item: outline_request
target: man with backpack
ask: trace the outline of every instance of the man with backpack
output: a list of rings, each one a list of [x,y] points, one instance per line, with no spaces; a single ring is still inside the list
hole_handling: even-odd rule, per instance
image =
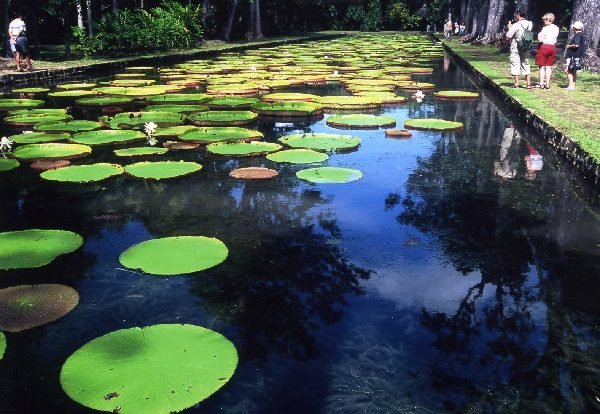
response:
[[[518,88],[521,74],[525,76],[526,80],[527,89],[531,89],[531,71],[529,63],[529,53],[533,42],[532,23],[531,21],[526,20],[526,13],[522,11],[517,11],[516,16],[516,22],[509,21],[507,26],[508,30],[506,37],[511,40],[510,47],[510,56],[511,74],[514,79],[514,88]]]

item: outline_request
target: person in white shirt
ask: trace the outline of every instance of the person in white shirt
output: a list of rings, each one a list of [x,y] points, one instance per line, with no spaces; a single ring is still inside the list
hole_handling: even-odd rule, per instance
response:
[[[510,47],[510,62],[511,74],[514,79],[514,88],[518,88],[521,74],[525,76],[527,88],[531,89],[531,71],[529,63],[529,50],[520,50],[517,45],[525,30],[531,30],[533,22],[526,20],[526,13],[522,11],[517,11],[516,16],[516,21],[514,24],[510,20],[507,26],[508,30],[506,37],[511,40]]]
[[[555,16],[551,13],[546,13],[542,18],[544,26],[538,35],[538,41],[540,42],[535,59],[535,63],[539,68],[539,88],[549,89],[552,71],[552,67],[555,63],[556,59],[556,43],[560,31],[559,27],[554,24]]]
[[[15,19],[10,22],[8,30],[10,45],[11,43],[11,50],[15,59],[16,67],[17,71],[21,71],[20,62],[21,64],[21,58],[25,58],[26,70],[30,70],[31,66],[28,43],[26,35],[26,26],[22,18],[22,15],[17,15]]]

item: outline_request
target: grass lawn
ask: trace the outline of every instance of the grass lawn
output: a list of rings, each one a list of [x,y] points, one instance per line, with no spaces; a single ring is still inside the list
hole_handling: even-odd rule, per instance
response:
[[[578,72],[577,91],[568,91],[564,89],[568,82],[562,66],[553,70],[551,89],[547,90],[534,88],[530,90],[523,88],[516,89],[510,88],[512,81],[509,71],[509,58],[508,53],[490,46],[475,46],[454,40],[443,42],[456,53],[471,64],[474,68],[502,87],[506,93],[522,104],[526,108],[543,119],[549,124],[579,144],[581,148],[600,163],[600,75],[586,71]],[[537,70],[532,57],[530,61],[532,65],[532,84],[537,84],[539,78]],[[523,79],[522,85],[526,85]]]

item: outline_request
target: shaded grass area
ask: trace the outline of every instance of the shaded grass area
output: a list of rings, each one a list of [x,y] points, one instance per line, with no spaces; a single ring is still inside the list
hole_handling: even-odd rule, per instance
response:
[[[487,46],[475,46],[457,41],[443,41],[447,46],[468,62],[478,71],[503,88],[508,95],[512,97],[528,109],[543,119],[550,125],[578,143],[581,148],[598,162],[600,161],[600,75],[586,71],[578,72],[577,91],[568,91],[564,89],[568,84],[567,78],[562,64],[557,65],[553,72],[551,89],[547,90],[534,88],[530,90],[524,88],[516,89],[511,88],[512,82],[509,70],[509,60],[508,53],[503,52],[496,48]],[[532,84],[537,84],[538,79],[538,73],[532,58]]]

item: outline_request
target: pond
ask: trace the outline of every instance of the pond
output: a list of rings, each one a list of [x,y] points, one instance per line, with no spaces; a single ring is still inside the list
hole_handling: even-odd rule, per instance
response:
[[[410,138],[393,138],[380,129],[337,129],[326,124],[335,111],[312,117],[261,117],[248,128],[260,131],[268,143],[290,134],[327,133],[351,135],[362,139],[358,149],[328,152],[328,160],[311,164],[279,163],[260,156],[237,158],[210,154],[206,150],[174,151],[143,160],[183,160],[202,164],[200,172],[170,180],[143,180],[122,176],[90,184],[66,184],[44,180],[25,164],[0,174],[0,232],[31,229],[65,229],[83,236],[83,247],[42,267],[0,271],[0,288],[30,284],[53,283],[67,285],[79,292],[79,303],[71,312],[49,324],[15,333],[5,332],[7,347],[0,365],[0,411],[8,413],[96,413],[74,401],[61,389],[61,369],[68,357],[92,339],[120,329],[161,324],[191,324],[211,329],[231,340],[240,358],[232,379],[210,397],[185,411],[191,413],[288,413],[588,412],[600,409],[599,342],[600,209],[598,190],[582,180],[535,135],[529,132],[439,49],[414,66],[433,68],[432,73],[413,75],[413,80],[435,84],[435,90],[464,90],[480,92],[479,98],[467,100],[436,99],[426,88],[423,101],[413,98],[414,90],[395,90],[407,103],[366,111],[394,118],[399,129],[408,118],[436,118],[465,123],[462,130],[448,132],[413,130]],[[364,71],[378,70],[377,60],[399,65],[397,57],[412,51],[394,46],[407,38],[378,35],[290,46],[219,57],[203,64],[210,68],[257,55],[279,72],[293,60],[340,67],[356,64]],[[230,251],[223,263],[194,274],[158,276],[127,268],[118,261],[122,252],[138,242],[173,236],[203,236],[220,239]],[[345,184],[313,183],[297,178],[296,171],[321,166],[359,169],[363,178]],[[333,79],[276,90],[324,96],[350,95],[348,88]],[[279,171],[276,178],[245,181],[228,176],[239,167],[267,167]],[[114,146],[94,146],[92,157],[72,160],[73,165],[95,162],[133,163],[113,155]],[[371,53],[366,46],[382,43],[390,49]],[[45,97],[48,106],[73,105]],[[75,112],[77,117],[92,119],[100,114]],[[3,126],[2,136],[22,131]],[[187,92],[204,93],[204,84]],[[106,393],[105,398],[118,400],[118,393]],[[263,71],[262,62],[250,70]],[[158,79],[157,71],[144,78]]]

